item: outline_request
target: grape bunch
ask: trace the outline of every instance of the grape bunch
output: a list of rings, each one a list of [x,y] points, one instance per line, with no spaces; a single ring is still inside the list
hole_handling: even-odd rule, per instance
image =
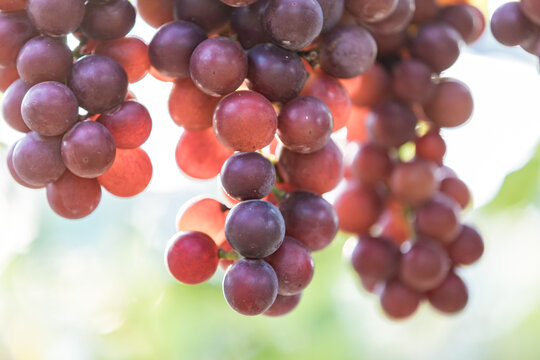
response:
[[[128,92],[128,84],[140,80],[148,73],[150,66],[146,43],[135,37],[126,37],[135,23],[136,10],[128,0],[95,1],[69,0],[0,0],[0,90],[5,91],[2,101],[2,116],[10,127],[25,134],[9,151],[7,162],[13,178],[23,186],[36,189],[45,187],[50,207],[61,216],[71,219],[83,218],[93,212],[100,202],[102,187],[116,196],[129,197],[136,195],[146,188],[152,176],[152,165],[149,157],[140,147],[151,134],[152,120],[146,108],[135,100],[134,95]],[[79,40],[79,46],[72,49],[68,45],[68,36]]]
[[[386,20],[390,25],[378,29],[370,25],[380,48],[377,63],[363,76],[343,81],[350,94],[355,109],[348,125],[350,146],[347,161],[346,180],[339,190],[334,205],[339,217],[340,230],[359,235],[345,246],[351,262],[366,289],[379,295],[383,311],[392,319],[403,319],[412,315],[424,299],[440,312],[452,314],[463,310],[468,300],[467,287],[456,271],[456,267],[472,264],[480,258],[484,249],[483,240],[475,228],[461,223],[459,213],[468,206],[471,197],[467,187],[450,168],[443,165],[446,145],[440,133],[440,129],[460,126],[468,120],[473,110],[473,100],[468,87],[458,80],[446,77],[442,73],[457,60],[463,43],[471,44],[483,33],[484,21],[481,11],[465,3],[442,6],[431,0],[417,2],[401,13],[399,22],[391,16]],[[399,0],[398,5],[412,2]]]
[[[504,4],[497,9],[494,13],[491,20],[491,31],[496,40],[502,44],[508,46],[519,46],[530,54],[540,57],[540,4],[534,0],[523,0],[518,2],[511,2]]]
[[[463,42],[473,43],[485,29],[482,12],[468,4],[441,5],[432,0],[421,1],[313,0],[208,0],[138,1],[138,8],[145,21],[159,29],[148,47],[152,72],[158,79],[174,82],[168,103],[172,120],[184,129],[176,148],[176,162],[183,173],[198,180],[219,177],[225,203],[209,197],[195,198],[178,211],[176,230],[167,247],[166,260],[170,273],[181,282],[194,285],[209,280],[220,264],[226,271],[223,282],[224,298],[235,311],[245,315],[284,315],[294,308],[313,275],[314,264],[310,253],[326,248],[336,235],[338,224],[342,231],[360,234],[352,262],[371,291],[383,285],[383,308],[393,319],[409,316],[426,295],[438,310],[455,313],[466,304],[467,290],[453,267],[476,261],[483,249],[482,239],[472,227],[462,226],[458,218],[458,207],[467,207],[470,196],[466,185],[442,162],[446,147],[439,128],[460,126],[471,116],[473,105],[469,89],[460,81],[439,76],[457,60]],[[361,144],[347,168],[339,145],[345,131],[348,142]],[[334,203],[335,209],[321,196],[338,186],[345,172],[346,180]]]

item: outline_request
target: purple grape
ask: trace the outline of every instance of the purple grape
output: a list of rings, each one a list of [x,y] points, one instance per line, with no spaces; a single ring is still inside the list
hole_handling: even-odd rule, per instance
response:
[[[536,26],[526,17],[521,8],[519,2],[509,2],[499,7],[493,14],[491,21],[491,31],[496,40],[507,46],[514,46],[522,44],[529,40],[534,39],[536,34]]]
[[[104,56],[98,55],[88,55],[78,60],[73,66],[72,74],[69,85],[75,95],[79,101],[79,105],[92,114],[101,113],[111,109],[117,106],[123,102],[127,93],[128,82],[126,73],[122,67],[114,60]]]
[[[403,60],[394,66],[392,70],[393,76],[393,89],[397,97],[403,101],[418,102],[422,103],[428,100],[435,90],[436,85],[432,78],[432,70],[424,63],[417,60],[411,59],[409,60]]]
[[[7,162],[8,169],[13,179],[18,183],[23,186],[33,189],[38,189],[44,187],[42,186],[35,186],[28,183],[23,180],[17,173],[14,168],[13,161],[13,152],[15,148],[20,141],[19,139],[18,141],[13,144],[8,153],[6,158]]]
[[[238,40],[245,49],[249,49],[258,44],[270,42],[271,38],[264,28],[262,21],[263,14],[269,0],[259,0],[251,5],[234,9],[231,18],[231,27],[237,35]]]
[[[358,20],[362,22],[379,22],[389,17],[395,12],[398,5],[398,0],[346,0],[345,5],[348,11]]]
[[[286,236],[282,244],[278,250],[263,260],[270,264],[276,273],[278,280],[278,294],[283,295],[293,295],[301,293],[309,284],[313,278],[314,270],[314,262],[310,252],[304,245],[292,237]]]
[[[112,165],[115,159],[116,149],[114,139],[110,132],[100,123],[92,121],[85,121],[77,124],[63,136],[61,150],[62,157],[67,168],[77,176],[85,178],[95,178],[105,173]]]
[[[78,120],[78,103],[76,98],[70,89],[66,86],[57,82],[50,81],[38,84],[32,87],[27,93],[23,99],[21,110],[23,118],[29,128],[43,136],[55,136],[63,134],[73,126]]]
[[[317,0],[322,9],[323,17],[323,25],[321,33],[324,33],[328,31],[338,24],[343,14],[345,5],[345,0]]]
[[[83,21],[81,25],[81,29],[84,34],[97,41],[104,41],[118,39],[123,37],[129,33],[135,24],[136,13],[135,9],[128,0],[115,0],[107,3],[90,3],[86,5],[86,10]]]
[[[15,12],[0,12],[0,67],[10,67],[16,65],[17,56],[23,45],[30,39],[38,34],[38,33],[28,18],[25,11],[19,11]]]
[[[338,230],[338,218],[333,206],[318,194],[305,191],[294,191],[286,196],[279,204],[279,208],[285,222],[286,230],[287,234],[303,243],[310,251],[315,251],[323,249],[332,242]]]
[[[263,17],[263,22],[266,29],[270,34],[275,43],[286,49],[296,51],[305,47],[311,43],[321,32],[323,25],[323,14],[320,4],[315,0],[270,0]]]
[[[245,152],[243,153],[237,153],[228,158],[224,164],[221,171],[221,182],[226,192],[232,197],[241,201],[255,199],[260,199],[268,195],[273,189],[276,179],[276,174],[274,165],[269,160],[259,153],[255,152]]]
[[[201,42],[196,48],[193,53],[190,60],[190,74],[195,84],[204,92],[213,96],[221,96],[229,94],[238,88],[242,83],[246,77],[248,69],[247,57],[238,43],[231,39],[223,37],[214,37]]]
[[[422,299],[422,294],[408,287],[396,279],[387,283],[382,292],[380,300],[382,308],[388,316],[394,319],[404,319],[414,314]]]
[[[449,273],[445,280],[436,288],[427,293],[427,298],[432,306],[443,313],[454,314],[464,309],[468,301],[468,291],[467,287],[461,278],[453,272],[449,272]]]
[[[248,65],[247,84],[250,90],[258,92],[274,102],[285,102],[290,100],[297,96],[304,86],[307,78],[307,73],[304,65],[300,57],[296,53],[277,47],[279,46],[267,43],[254,46],[248,53]]]
[[[28,16],[32,22],[41,33],[52,36],[64,36],[74,32],[78,29],[82,22],[85,12],[85,7],[84,0],[28,0],[27,9]]]
[[[285,223],[282,216],[277,207],[268,202],[260,200],[249,200],[238,204],[230,211],[227,217],[225,225],[225,236],[231,247],[241,255],[248,258],[263,258],[275,252],[282,244],[285,234]]]
[[[371,31],[375,33],[388,35],[398,33],[406,29],[413,17],[415,9],[415,0],[398,0],[396,8],[386,17],[380,20],[365,25]]]
[[[278,135],[284,146],[292,151],[300,153],[311,153],[322,149],[328,142],[332,133],[333,127],[333,119],[329,107],[321,100],[312,96],[300,96],[288,102],[282,108],[278,120]]]
[[[482,238],[478,231],[472,227],[464,224],[460,233],[456,239],[451,242],[447,249],[449,255],[454,265],[471,265],[480,259],[484,251],[484,243]]]
[[[226,300],[232,309],[243,315],[252,316],[261,314],[268,310],[274,302],[277,296],[278,284],[276,273],[269,264],[262,260],[241,259],[228,268],[223,281],[223,292]]]
[[[2,97],[2,116],[8,125],[14,129],[21,132],[29,132],[30,130],[24,121],[21,112],[21,105],[25,95],[31,86],[27,84],[21,79],[18,79],[10,85]]]
[[[16,173],[23,181],[33,186],[41,187],[56,180],[63,174],[66,169],[60,151],[61,137],[44,137],[34,132],[29,132],[26,136],[19,141],[13,151],[13,165]]]
[[[368,115],[366,121],[366,127],[371,139],[376,143],[384,147],[398,147],[409,141],[413,141],[416,137],[416,129],[417,119],[415,115],[407,105],[394,101],[387,101],[375,107]]]
[[[180,20],[188,21],[196,24],[203,28],[208,34],[213,34],[218,32],[225,26],[229,19],[233,8],[228,6],[217,0],[175,0],[174,5],[174,13],[175,19]]]
[[[159,73],[172,78],[187,78],[190,76],[189,69],[189,62],[192,54],[197,45],[206,39],[206,34],[202,28],[192,23],[185,21],[174,21],[161,26],[154,36],[148,47],[148,54],[152,65]]]
[[[381,281],[389,279],[396,274],[400,257],[400,253],[399,249],[394,243],[387,239],[383,238],[377,238],[361,236],[352,254],[351,262],[355,270],[361,277],[373,279],[377,281]]]
[[[334,77],[341,78],[352,78],[362,74],[371,68],[374,64],[377,51],[377,46],[375,41],[371,34],[366,30],[360,27],[351,25],[341,25],[334,28],[329,32],[323,36],[320,45],[320,65],[323,71]]]
[[[22,79],[26,82],[31,85],[46,81],[56,81],[62,83],[66,83],[70,76],[73,64],[73,57],[71,51],[62,39],[47,37],[35,37],[27,42],[20,51],[17,60],[17,69]]]
[[[274,302],[270,308],[264,312],[264,316],[276,317],[285,315],[292,311],[298,304],[301,298],[302,294],[301,293],[294,295],[290,296],[280,295],[278,294]]]
[[[439,73],[452,66],[459,56],[460,52],[460,46],[463,41],[460,34],[452,27],[445,23],[434,22],[421,27],[417,35],[413,40],[411,45],[411,49],[413,56],[421,60],[431,67],[432,70]]]

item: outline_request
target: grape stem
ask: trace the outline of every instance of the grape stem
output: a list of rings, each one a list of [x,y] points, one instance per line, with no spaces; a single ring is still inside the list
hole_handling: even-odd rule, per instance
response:
[[[283,190],[278,188],[279,187],[274,186],[273,190],[272,188],[272,193],[278,202],[280,202],[287,194],[287,192]]]
[[[240,258],[238,254],[234,251],[228,252],[220,248],[218,251],[218,255],[219,259],[233,260],[234,261],[238,260]]]
[[[310,64],[312,68],[316,68],[319,64],[319,49],[315,48],[310,50],[298,52],[298,55],[303,58]]]

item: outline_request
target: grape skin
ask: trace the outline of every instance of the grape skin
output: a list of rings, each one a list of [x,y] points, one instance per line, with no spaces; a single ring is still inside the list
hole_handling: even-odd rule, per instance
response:
[[[26,12],[22,11],[15,12],[0,12],[0,42],[3,46],[0,46],[0,67],[8,67],[16,65],[17,56],[20,50],[27,41],[38,34],[38,33],[27,17]]]
[[[31,87],[22,80],[18,79],[11,84],[3,95],[2,98],[2,116],[8,125],[14,129],[21,132],[29,132],[30,130],[23,119],[21,111],[21,105],[25,95]]]
[[[84,0],[28,0],[27,11],[29,18],[39,31],[44,34],[52,36],[64,36],[77,30],[81,24],[85,13],[85,7]]]

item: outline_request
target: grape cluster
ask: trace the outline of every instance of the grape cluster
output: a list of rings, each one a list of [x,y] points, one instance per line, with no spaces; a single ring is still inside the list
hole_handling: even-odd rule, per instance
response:
[[[481,35],[485,24],[480,10],[463,3],[442,6],[433,0],[331,0],[208,0],[138,1],[139,11],[149,24],[160,28],[149,45],[149,56],[156,78],[174,82],[169,101],[170,117],[184,129],[176,149],[177,166],[188,176],[202,180],[219,175],[227,206],[210,197],[196,198],[179,210],[176,235],[169,242],[165,257],[171,274],[182,283],[195,284],[208,280],[220,265],[226,270],[223,282],[224,297],[232,308],[243,315],[284,315],[294,308],[313,275],[314,264],[310,253],[329,246],[339,228],[360,235],[351,261],[369,290],[380,289],[383,308],[393,319],[410,316],[425,296],[439,310],[451,313],[463,308],[467,300],[467,289],[453,267],[473,263],[483,252],[483,241],[474,228],[459,223],[458,208],[468,206],[470,195],[466,186],[449,168],[441,165],[446,147],[439,128],[459,126],[468,120],[473,110],[472,96],[464,83],[439,75],[457,60],[463,42],[472,43]],[[347,140],[355,144],[362,142],[346,167],[339,145],[340,129],[347,130]],[[335,209],[321,196],[338,186],[345,173],[346,180],[334,203]]]
[[[138,38],[126,36],[135,24],[136,9],[126,0],[95,1],[68,0],[0,0],[0,90],[5,91],[2,101],[2,117],[12,128],[27,134],[14,144],[8,155],[8,167],[14,179],[22,185],[31,188],[46,188],[48,202],[53,210],[61,216],[72,219],[82,218],[93,212],[100,202],[102,187],[114,195],[125,197],[134,196],[145,189],[152,177],[152,165],[148,156],[140,147],[150,135],[152,120],[146,108],[134,100],[134,96],[128,90],[128,84],[140,80],[148,73],[150,66],[146,44]],[[68,35],[78,38],[81,44],[72,50],[67,44]]]
[[[511,2],[504,4],[497,9],[494,13],[491,20],[491,30],[493,35],[497,41],[506,46],[519,46],[530,54],[540,57],[540,4],[534,0],[522,0],[518,2]]]
[[[352,264],[366,289],[379,295],[383,311],[391,318],[400,319],[411,316],[423,300],[427,299],[434,308],[445,313],[456,313],[464,308],[468,299],[467,287],[454,269],[459,266],[472,264],[481,257],[484,247],[482,238],[474,228],[460,223],[459,214],[470,202],[470,191],[451,169],[443,165],[446,146],[439,129],[460,126],[468,120],[473,110],[473,101],[468,86],[457,80],[440,75],[458,59],[462,43],[472,44],[482,33],[485,24],[481,12],[470,4],[458,4],[442,6],[431,0],[413,2],[400,0],[397,7],[409,5],[400,12],[399,21],[396,13],[381,21],[388,26],[367,26],[374,32],[379,48],[377,63],[364,76],[343,81],[357,110],[348,124],[350,141],[345,182],[338,192],[334,203],[342,231],[357,234],[359,238],[347,246]]]

